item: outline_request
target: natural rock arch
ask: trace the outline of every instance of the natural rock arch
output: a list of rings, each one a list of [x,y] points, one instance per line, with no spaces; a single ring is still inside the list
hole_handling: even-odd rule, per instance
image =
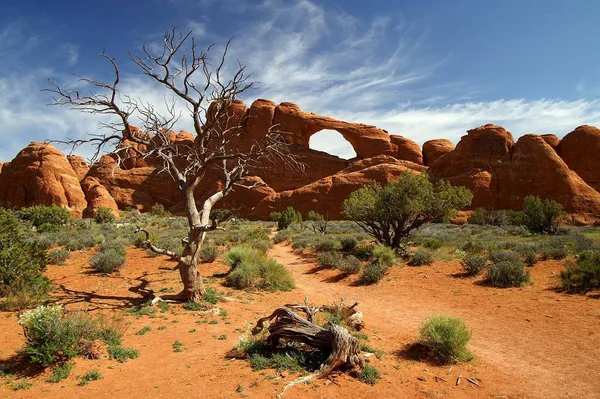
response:
[[[308,139],[309,148],[319,151],[325,152],[343,159],[351,159],[357,157],[357,152],[352,143],[345,138],[341,132],[333,129],[320,129],[310,135]]]

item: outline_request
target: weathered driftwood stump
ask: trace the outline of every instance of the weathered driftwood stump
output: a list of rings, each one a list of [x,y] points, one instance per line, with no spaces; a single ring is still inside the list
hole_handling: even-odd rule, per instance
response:
[[[327,329],[321,327],[299,316],[287,307],[280,307],[269,316],[259,319],[252,331],[253,336],[263,331],[265,322],[272,321],[268,330],[267,342],[272,345],[277,345],[281,339],[302,343],[317,349],[330,352],[328,358],[314,374],[295,381],[289,384],[284,390],[295,384],[308,381],[313,378],[324,378],[337,368],[344,367],[362,366],[364,361],[358,340],[349,333],[347,329],[338,325],[330,324]]]

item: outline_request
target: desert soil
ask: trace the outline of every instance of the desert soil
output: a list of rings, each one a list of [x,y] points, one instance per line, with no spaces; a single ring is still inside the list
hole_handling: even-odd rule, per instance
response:
[[[540,262],[530,269],[534,284],[520,289],[497,289],[480,285],[481,278],[462,278],[460,263],[456,260],[420,267],[394,267],[386,278],[375,286],[356,286],[354,277],[339,279],[335,270],[317,270],[314,257],[294,253],[289,245],[278,244],[269,252],[293,273],[298,288],[286,293],[249,293],[230,290],[222,285],[227,266],[217,263],[201,267],[210,284],[237,300],[216,305],[228,313],[226,320],[214,313],[185,311],[178,305],[171,305],[171,310],[154,318],[124,315],[126,310],[143,303],[164,288],[179,290],[178,272],[173,270],[174,263],[163,257],[150,258],[142,249],[128,249],[127,263],[119,275],[105,276],[92,273],[87,263],[90,253],[75,253],[64,266],[49,266],[46,273],[57,286],[54,296],[70,310],[77,309],[123,316],[128,325],[123,344],[140,350],[139,358],[122,363],[107,359],[95,360],[76,359],[76,366],[68,379],[55,384],[45,382],[50,371],[20,370],[19,378],[26,378],[35,383],[30,390],[12,391],[7,384],[0,385],[0,397],[19,398],[49,397],[56,398],[138,398],[157,397],[254,398],[277,397],[284,385],[297,377],[269,370],[265,373],[253,372],[246,360],[228,358],[227,354],[237,343],[242,331],[276,308],[287,303],[301,303],[306,295],[314,303],[330,303],[343,297],[346,303],[360,302],[359,309],[363,312],[370,346],[385,350],[385,356],[371,361],[383,372],[383,379],[374,386],[365,385],[348,374],[337,374],[309,385],[295,386],[286,392],[285,398],[584,398],[600,397],[600,299],[592,296],[567,295],[556,291],[559,271],[565,266],[559,261]],[[415,360],[406,349],[417,340],[419,326],[429,315],[444,313],[464,319],[474,334],[469,347],[475,358],[472,362],[453,366],[438,366]],[[6,363],[23,344],[24,338],[15,313],[2,313],[0,317],[0,362]],[[101,371],[103,378],[86,386],[77,386],[77,376],[95,368]],[[171,347],[176,340],[184,343],[184,351],[176,354]],[[135,335],[145,325],[153,329],[144,335]],[[468,382],[466,378],[476,378],[480,386]]]

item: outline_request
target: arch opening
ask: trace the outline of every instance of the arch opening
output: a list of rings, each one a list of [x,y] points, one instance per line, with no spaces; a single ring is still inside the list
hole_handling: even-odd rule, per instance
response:
[[[329,129],[323,129],[312,135],[309,140],[309,148],[315,150],[325,152],[331,155],[333,155],[346,160],[356,157],[357,154],[352,146],[338,131]]]

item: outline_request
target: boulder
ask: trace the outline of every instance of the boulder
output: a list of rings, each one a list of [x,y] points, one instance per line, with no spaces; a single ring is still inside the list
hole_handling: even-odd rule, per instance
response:
[[[556,151],[559,152],[560,140],[556,135],[552,134],[542,134],[541,136],[544,141],[551,147]]]
[[[423,164],[423,155],[420,146],[415,142],[411,140],[401,136],[397,135],[390,135],[390,139],[393,145],[397,146],[397,150],[395,155],[398,159],[402,160],[406,160],[418,164]]]
[[[93,217],[96,210],[100,208],[106,208],[111,210],[116,219],[120,218],[118,206],[114,199],[100,182],[95,178],[87,175],[81,182],[82,188],[86,196],[87,206],[83,213],[83,217]]]
[[[73,154],[69,154],[71,155],[67,155],[67,159],[77,175],[79,180],[83,180],[89,170],[87,163],[83,157]]]
[[[450,140],[446,139],[435,139],[424,142],[422,150],[423,156],[423,163],[427,166],[431,166],[437,159],[455,149],[454,144]]]
[[[578,127],[563,138],[560,143],[560,155],[570,169],[574,171],[588,184],[593,187],[596,191],[600,191],[600,130],[594,126],[584,125]]]
[[[69,209],[74,217],[81,217],[83,211],[87,205],[84,194],[80,186],[78,176],[65,155],[49,143],[32,142],[26,147],[20,151],[12,161],[3,165],[0,177],[0,206],[15,209],[37,205],[50,205],[55,204]]]

